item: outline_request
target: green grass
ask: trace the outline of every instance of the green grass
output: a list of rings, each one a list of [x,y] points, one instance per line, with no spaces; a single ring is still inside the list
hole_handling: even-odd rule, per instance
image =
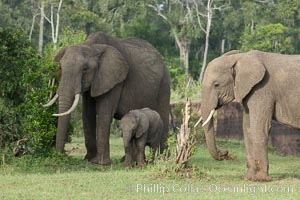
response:
[[[208,152],[202,145],[197,151],[191,160],[189,169],[182,172],[174,172],[174,163],[162,161],[157,161],[156,165],[149,165],[142,169],[124,169],[119,160],[124,154],[122,142],[121,138],[111,137],[111,157],[113,162],[111,166],[100,166],[91,164],[82,160],[84,155],[84,147],[82,138],[74,138],[72,144],[67,145],[69,156],[54,156],[50,158],[37,158],[30,156],[25,156],[18,158],[2,158],[2,164],[0,167],[0,199],[122,199],[232,199],[299,199],[300,193],[300,161],[299,157],[280,157],[273,151],[269,154],[270,160],[270,175],[275,179],[271,182],[265,183],[251,182],[242,180],[241,176],[245,173],[244,148],[243,144],[237,141],[217,141],[220,148],[227,148],[236,159],[231,161],[215,161],[209,156]]]

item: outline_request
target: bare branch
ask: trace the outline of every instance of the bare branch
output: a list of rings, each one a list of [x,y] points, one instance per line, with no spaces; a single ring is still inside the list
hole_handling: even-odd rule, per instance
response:
[[[34,28],[35,22],[35,18],[40,14],[34,14],[32,19],[32,23],[29,35],[29,41],[31,41],[32,36]]]
[[[49,23],[51,24],[52,23],[50,19],[44,14],[43,17],[44,15],[44,20],[45,18],[48,22]]]
[[[201,14],[199,10],[198,3],[197,4],[196,0],[193,0],[194,4],[196,8],[195,10],[197,14],[197,16],[196,14],[197,18],[198,24],[201,30],[205,33],[206,33],[206,31],[203,27],[202,25],[200,16],[203,16],[202,12]]]
[[[155,6],[151,4],[148,4],[147,6],[153,9],[155,10],[153,11],[156,11],[158,16],[162,17],[165,21],[169,22],[167,17],[161,13],[161,11],[158,5]]]
[[[213,8],[211,9],[213,10],[219,10],[219,11],[228,9],[232,6],[226,5],[222,5],[217,7],[215,4]]]
[[[58,36],[59,26],[60,22],[59,24],[60,20],[59,22],[60,18],[60,13],[63,1],[64,0],[60,0],[56,15],[57,17],[56,22],[55,37],[54,43],[57,43]]]
[[[264,3],[269,3],[274,4],[274,0],[255,0],[256,2],[266,4]]]
[[[53,12],[53,5],[52,3],[50,9],[51,13],[50,11],[51,24],[50,22],[51,26],[52,38],[53,43],[55,39],[54,32],[54,27]]]

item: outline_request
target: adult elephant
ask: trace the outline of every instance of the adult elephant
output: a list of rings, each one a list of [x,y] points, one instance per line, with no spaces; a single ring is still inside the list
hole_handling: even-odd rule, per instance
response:
[[[299,105],[300,101],[300,55],[284,55],[264,52],[255,50],[244,53],[235,50],[225,54],[209,63],[204,76],[201,95],[202,99],[202,118],[205,119],[204,126],[208,149],[213,158],[220,160],[224,159],[227,155],[227,150],[223,151],[217,151],[214,134],[213,119],[213,114],[215,110],[234,100],[241,102],[244,108],[243,119],[243,127],[246,153],[247,171],[245,178],[249,180],[266,181],[272,180],[268,174],[269,164],[267,152],[268,140],[268,136],[272,119],[295,128],[300,128],[300,109]]]
[[[56,139],[56,150],[63,153],[65,143],[67,130],[70,120],[70,114],[77,106],[80,94],[82,94],[83,100],[83,109],[82,114],[86,148],[87,152],[85,159],[97,164],[110,164],[110,149],[109,145],[110,125],[113,118],[120,119],[130,110],[148,107],[158,112],[165,124],[162,138],[160,144],[161,152],[166,148],[165,142],[167,138],[169,117],[170,85],[169,74],[158,51],[152,45],[145,41],[137,38],[125,39],[120,39],[109,36],[101,32],[96,32],[88,37],[86,41],[81,44],[69,46],[63,49],[56,55],[55,60],[60,63],[59,73],[60,77],[59,87],[56,95],[46,106],[51,106],[59,97],[59,114],[54,115],[59,117]]]

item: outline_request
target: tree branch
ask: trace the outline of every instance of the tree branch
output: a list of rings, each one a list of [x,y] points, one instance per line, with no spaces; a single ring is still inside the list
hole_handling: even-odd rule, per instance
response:
[[[204,13],[203,15],[199,10],[198,3],[197,4],[196,0],[193,0],[194,4],[196,8],[195,10],[197,14],[196,13],[198,23],[201,30],[206,34],[206,31],[203,27],[201,23],[201,19],[200,16],[204,17]]]
[[[31,41],[34,28],[35,20],[36,17],[40,15],[38,14],[34,14],[32,20],[32,24],[30,30],[29,37],[29,41]]]
[[[60,22],[59,24],[60,20],[59,22],[60,18],[60,13],[63,1],[64,0],[60,0],[56,15],[57,15],[56,24],[55,34],[55,38],[54,43],[57,43],[58,37],[59,26]]]
[[[155,10],[153,11],[156,11],[158,16],[162,17],[165,21],[169,22],[167,17],[161,13],[160,9],[158,5],[155,6],[151,4],[148,4],[147,6],[153,9]]]

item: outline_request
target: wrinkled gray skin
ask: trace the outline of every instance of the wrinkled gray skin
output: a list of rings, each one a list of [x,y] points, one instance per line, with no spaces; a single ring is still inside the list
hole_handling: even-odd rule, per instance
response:
[[[86,41],[81,44],[68,46],[60,51],[56,56],[55,60],[60,63],[60,79],[59,88],[57,92],[59,96],[59,113],[65,112],[71,107],[75,94],[82,94],[83,106],[82,114],[86,148],[87,152],[85,159],[97,164],[110,164],[110,149],[109,145],[110,125],[113,118],[120,119],[131,110],[147,107],[157,111],[166,125],[163,130],[163,135],[160,142],[162,151],[166,148],[165,144],[167,137],[168,130],[170,91],[170,85],[169,74],[158,51],[154,47],[144,40],[134,38],[128,39],[120,39],[111,37],[101,32],[96,32],[88,37]],[[70,115],[59,117],[56,141],[56,150],[63,153],[66,138],[66,134],[70,119]]]
[[[133,110],[131,111],[122,118],[121,123],[121,127],[123,135],[123,139],[125,151],[125,160],[124,164],[126,167],[130,167],[132,163],[134,152],[134,148],[136,148],[136,158],[138,167],[143,167],[145,158],[145,146],[149,146],[151,148],[152,152],[150,161],[154,161],[156,151],[159,146],[163,130],[163,122],[157,112],[147,108],[143,108],[145,109]]]
[[[243,120],[243,126],[246,151],[247,171],[244,179],[259,181],[267,181],[272,180],[268,174],[269,164],[267,151],[269,130],[271,126],[271,120],[275,120],[283,124],[300,129],[300,109],[299,105],[300,101],[300,55],[285,55],[269,53],[254,50],[244,53],[240,53],[237,51],[231,51],[209,63],[204,76],[201,95],[202,99],[202,116],[205,121],[208,117],[211,109],[217,109],[235,99],[237,101],[243,104],[244,109]],[[208,124],[204,126],[208,149],[213,158],[217,160],[222,160],[226,155],[226,151],[217,151],[214,134],[213,118]]]

